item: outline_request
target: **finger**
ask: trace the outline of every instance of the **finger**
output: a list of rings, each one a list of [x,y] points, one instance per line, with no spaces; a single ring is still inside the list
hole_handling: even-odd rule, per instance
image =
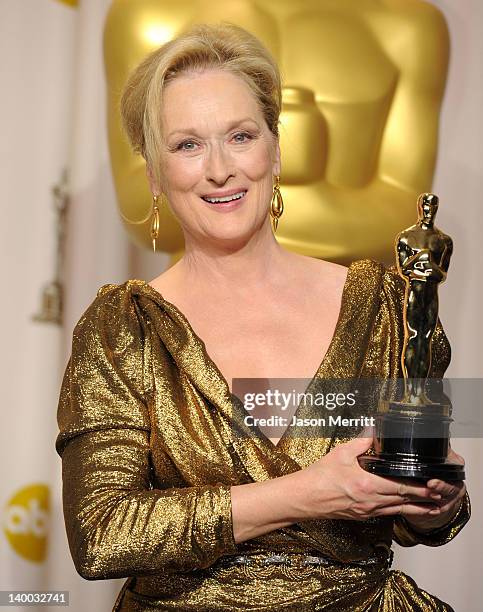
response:
[[[430,499],[434,495],[436,499],[440,499],[441,493],[437,490],[433,490],[429,488],[424,484],[406,480],[386,478],[375,476],[379,481],[376,486],[379,493],[392,496],[397,495],[404,500]]]
[[[394,506],[400,506],[404,504],[416,504],[419,506],[438,505],[445,501],[440,496],[438,499],[430,497],[419,497],[419,498],[407,496],[403,497],[400,496],[382,495],[377,498],[377,503],[379,507]]]
[[[373,441],[374,435],[374,427],[372,426],[365,426],[362,430],[358,435],[357,437],[362,438],[369,438]]]
[[[437,509],[435,508],[431,509],[429,513],[432,515],[437,514],[441,514],[450,513],[453,509],[455,506],[454,502],[450,502],[452,503],[446,503],[442,505],[438,505]]]
[[[454,515],[456,515],[457,511],[461,505],[462,501],[458,499],[454,499],[456,500],[451,500],[450,502],[439,505],[440,511],[441,513],[446,514],[446,512],[449,516]]]
[[[461,504],[465,494],[462,490],[458,494],[452,497],[443,497],[439,500],[434,500],[435,505],[436,504],[445,511],[449,508],[453,506],[458,506]]]
[[[427,482],[427,487],[431,490],[437,493],[441,494],[442,497],[453,497],[457,495],[465,486],[464,481],[447,482],[437,479],[433,479]]]
[[[394,505],[408,503],[416,503],[419,505],[433,503],[440,505],[446,501],[439,493],[424,488],[419,490],[417,494],[411,493],[410,488],[403,489],[401,486],[398,493],[394,495],[388,494],[379,494],[378,501],[383,505]]]
[[[377,509],[374,514],[378,516],[398,516],[396,515],[405,516],[434,516],[441,513],[441,509],[437,506],[433,504],[423,504],[406,503],[402,504],[397,504]]]
[[[364,437],[358,436],[344,444],[344,452],[349,454],[355,461],[358,456],[367,452],[373,443],[373,437]]]

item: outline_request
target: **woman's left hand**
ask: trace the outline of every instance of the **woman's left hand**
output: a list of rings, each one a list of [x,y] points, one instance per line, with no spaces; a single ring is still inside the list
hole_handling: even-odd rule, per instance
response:
[[[466,492],[466,487],[464,481],[447,482],[436,479],[427,481],[426,486],[434,491],[434,493],[440,495],[440,499],[434,498],[432,504],[437,504],[438,508],[431,510],[424,516],[417,516],[405,517],[405,519],[415,531],[426,532],[436,529],[445,525],[455,516],[459,509]],[[448,456],[448,460],[454,463],[465,464],[464,458],[450,449]]]

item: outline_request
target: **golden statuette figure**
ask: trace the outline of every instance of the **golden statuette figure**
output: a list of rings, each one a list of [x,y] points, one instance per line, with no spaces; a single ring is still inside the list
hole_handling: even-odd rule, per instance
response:
[[[383,476],[411,477],[423,480],[437,478],[447,481],[461,480],[465,478],[463,465],[448,462],[451,415],[451,405],[445,395],[443,401],[432,401],[427,395],[426,389],[431,368],[431,341],[438,322],[438,288],[440,283],[445,281],[453,249],[452,239],[433,224],[438,209],[439,199],[435,194],[425,193],[420,195],[417,202],[418,218],[417,222],[397,235],[395,242],[397,270],[406,283],[405,297],[403,306],[404,340],[401,358],[404,388],[402,401],[381,399],[375,422],[375,456],[364,456],[360,458],[360,465],[368,471]],[[441,380],[431,379],[433,390]]]
[[[431,365],[431,340],[437,324],[438,316],[438,285],[445,281],[453,249],[452,239],[434,226],[434,220],[438,209],[439,199],[435,194],[425,193],[418,197],[418,222],[399,234],[396,240],[397,264],[399,274],[406,280],[406,294],[404,314],[405,334],[402,362],[405,386],[404,402],[418,404],[429,404],[424,387]]]

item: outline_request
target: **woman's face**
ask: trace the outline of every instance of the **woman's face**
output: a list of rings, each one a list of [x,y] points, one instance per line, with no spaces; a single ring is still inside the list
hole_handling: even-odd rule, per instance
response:
[[[230,245],[245,241],[265,223],[269,223],[267,216],[273,189],[273,176],[280,174],[280,152],[277,140],[270,131],[251,91],[242,79],[232,74],[218,70],[211,70],[200,73],[180,76],[166,86],[163,93],[162,126],[164,141],[161,163],[162,183],[159,188],[166,196],[188,239]],[[205,198],[238,197],[242,194],[241,198],[228,204],[207,202]],[[154,193],[156,188],[151,184]]]

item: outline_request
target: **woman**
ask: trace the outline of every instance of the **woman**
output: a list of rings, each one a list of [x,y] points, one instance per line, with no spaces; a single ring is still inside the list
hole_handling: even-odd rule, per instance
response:
[[[400,377],[403,285],[396,272],[367,259],[345,267],[288,252],[276,242],[269,220],[280,216],[276,187],[281,168],[278,132],[281,92],[279,72],[269,53],[253,35],[233,25],[197,26],[154,52],[133,72],[125,89],[120,109],[132,147],[143,154],[156,207],[163,193],[185,233],[185,256],[149,283],[136,279],[102,286],[74,329],[72,350],[59,399],[57,450],[62,457],[65,519],[70,548],[77,571],[86,579],[127,578],[113,610],[450,610],[448,605],[418,588],[408,576],[390,569],[390,543],[442,545],[457,534],[469,518],[469,502],[463,482],[451,485],[434,479],[425,485],[382,478],[362,471],[356,458],[370,449],[371,437],[346,438],[335,428],[332,436],[303,439],[286,428],[281,438],[268,437],[256,426],[256,435],[242,437],[236,430],[242,414],[229,382],[234,378],[347,378],[371,376]],[[439,322],[433,340],[433,376],[441,376],[449,364],[449,345]]]

